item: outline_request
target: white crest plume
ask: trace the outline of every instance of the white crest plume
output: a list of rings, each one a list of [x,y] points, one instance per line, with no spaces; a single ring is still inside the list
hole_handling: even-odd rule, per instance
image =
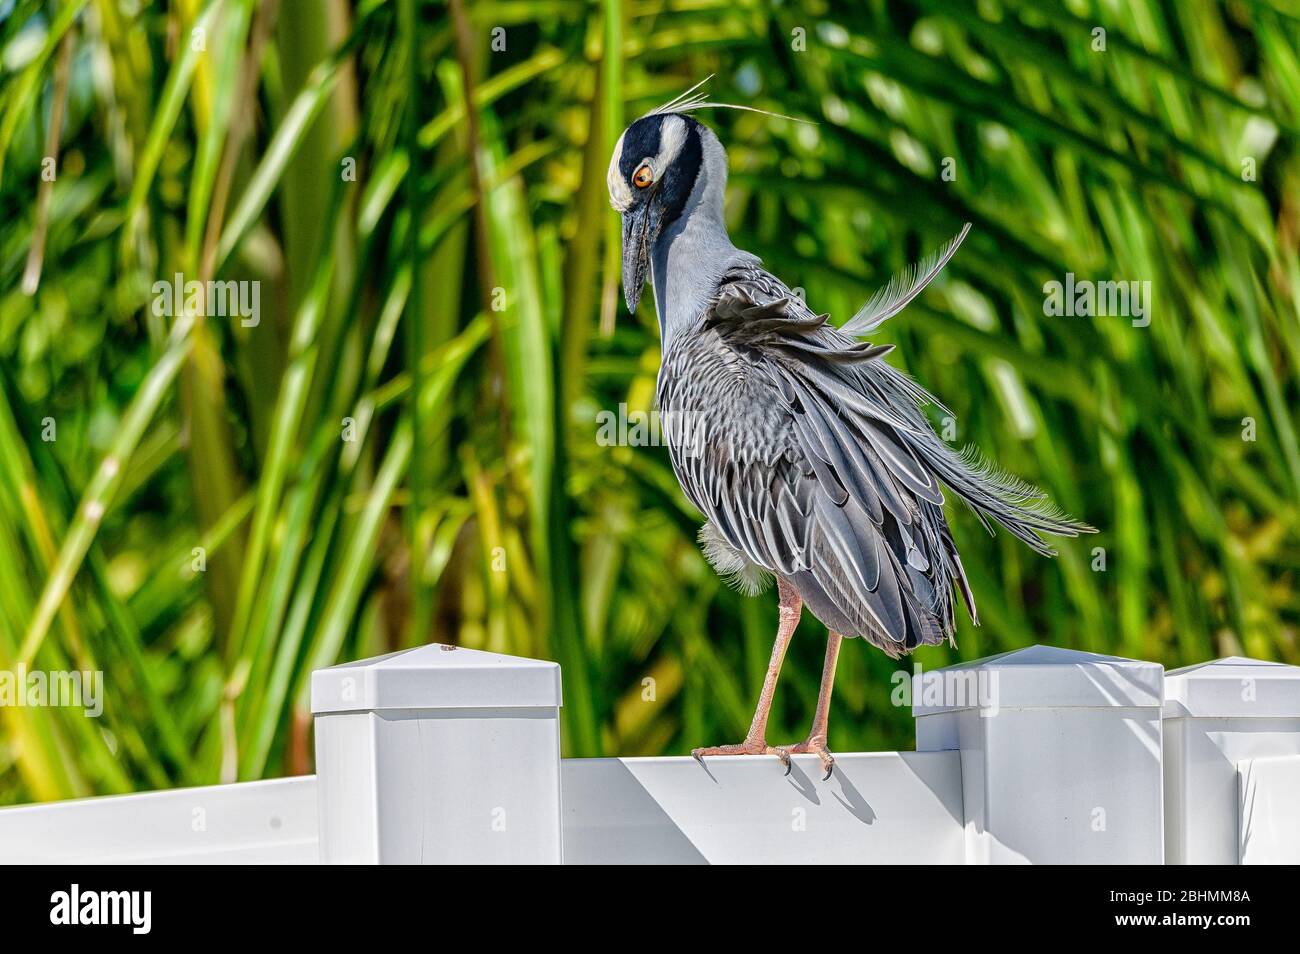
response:
[[[970,223],[966,223],[960,233],[945,246],[920,262],[894,275],[884,287],[876,292],[868,301],[841,329],[845,333],[857,336],[862,336],[870,333],[909,304],[942,270],[955,253],[971,228]]]
[[[743,105],[709,101],[707,93],[696,92],[716,75],[711,74],[704,79],[668,102],[645,114],[647,116],[670,113],[687,113],[700,109],[715,108],[739,110],[812,125],[817,125],[812,121]]]

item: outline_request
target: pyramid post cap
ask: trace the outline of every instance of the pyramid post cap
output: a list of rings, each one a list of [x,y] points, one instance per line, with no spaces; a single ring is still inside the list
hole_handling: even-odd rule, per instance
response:
[[[1158,708],[1162,704],[1164,670],[1160,664],[1046,645],[1035,645],[920,674],[912,678],[912,708],[915,717],[965,709],[1106,708]]]
[[[442,644],[428,645],[315,670],[311,678],[312,713],[413,709],[559,707],[562,703],[560,667],[554,662],[505,655]]]
[[[1164,718],[1200,717],[1205,718],[1300,718],[1300,667],[1282,663],[1232,656],[1183,667],[1167,673]]]

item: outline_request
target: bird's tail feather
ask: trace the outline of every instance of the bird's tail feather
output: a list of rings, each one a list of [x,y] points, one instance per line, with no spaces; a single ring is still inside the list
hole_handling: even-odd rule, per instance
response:
[[[931,434],[914,446],[938,478],[971,508],[990,531],[989,520],[994,521],[1040,554],[1052,557],[1056,553],[1039,534],[1075,537],[1084,533],[1096,532],[1094,528],[1071,517],[1050,501],[1045,493],[1022,479],[1006,473],[990,462],[972,445],[959,454],[954,452],[935,435]]]
[[[927,468],[974,511],[986,528],[992,532],[990,521],[995,521],[1040,554],[1052,557],[1056,553],[1039,534],[1047,534],[1070,537],[1096,532],[1095,528],[1074,519],[1050,502],[1043,491],[1023,480],[1000,470],[972,446],[958,454],[932,430],[920,408],[928,404],[943,407],[933,395],[903,372],[884,362],[872,362],[863,369],[893,410],[913,421],[916,426],[900,434]]]

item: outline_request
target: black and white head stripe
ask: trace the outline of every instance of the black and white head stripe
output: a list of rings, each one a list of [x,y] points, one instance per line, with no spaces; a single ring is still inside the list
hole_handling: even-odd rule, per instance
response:
[[[747,106],[708,101],[706,94],[697,91],[713,78],[710,76],[678,96],[632,123],[616,143],[607,176],[607,183],[613,208],[620,213],[625,212],[635,204],[637,191],[631,184],[632,175],[644,164],[649,165],[655,186],[684,152],[699,151],[699,126],[688,114],[696,109],[715,108],[741,110],[806,123],[810,121]],[[688,181],[687,194],[698,173],[698,161],[694,166],[680,170],[677,176]]]
[[[658,184],[683,154],[690,151],[687,144],[694,138],[696,147],[693,152],[698,156],[698,136],[693,119],[674,114],[652,114],[635,122],[623,133],[615,147],[608,170],[607,181],[612,205],[616,211],[624,212],[635,202],[635,192],[629,181],[643,164],[650,167],[653,182]],[[699,160],[690,171],[690,178],[693,183]]]

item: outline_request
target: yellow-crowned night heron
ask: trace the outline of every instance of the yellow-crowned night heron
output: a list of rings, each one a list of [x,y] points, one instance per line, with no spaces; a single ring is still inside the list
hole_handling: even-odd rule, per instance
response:
[[[1092,529],[1055,510],[1035,488],[951,449],[934,433],[920,407],[938,401],[881,357],[891,349],[858,340],[904,307],[942,268],[966,234],[966,228],[937,256],[889,284],[841,329],[831,325],[761,266],[758,257],[734,247],[723,219],[728,156],[714,133],[687,113],[707,103],[680,98],[628,126],[615,147],[607,176],[611,202],[622,217],[623,282],[628,309],[635,312],[647,276],[652,284],[663,347],[656,395],[673,466],[685,495],[708,518],[699,535],[705,554],[717,571],[750,594],[775,575],[780,602],[780,623],[753,722],[743,743],[695,749],[694,756],[775,754],[789,767],[792,753],[816,753],[829,775],[834,762],[826,743],[828,708],[841,638],[861,635],[892,657],[953,637],[955,587],[976,623],[975,601],[943,512],[943,484],[969,505],[986,525],[992,519],[1041,554],[1053,554],[1038,533],[1073,536]],[[765,730],[779,670],[804,605],[830,629],[821,685],[811,733],[798,745],[769,747]]]

